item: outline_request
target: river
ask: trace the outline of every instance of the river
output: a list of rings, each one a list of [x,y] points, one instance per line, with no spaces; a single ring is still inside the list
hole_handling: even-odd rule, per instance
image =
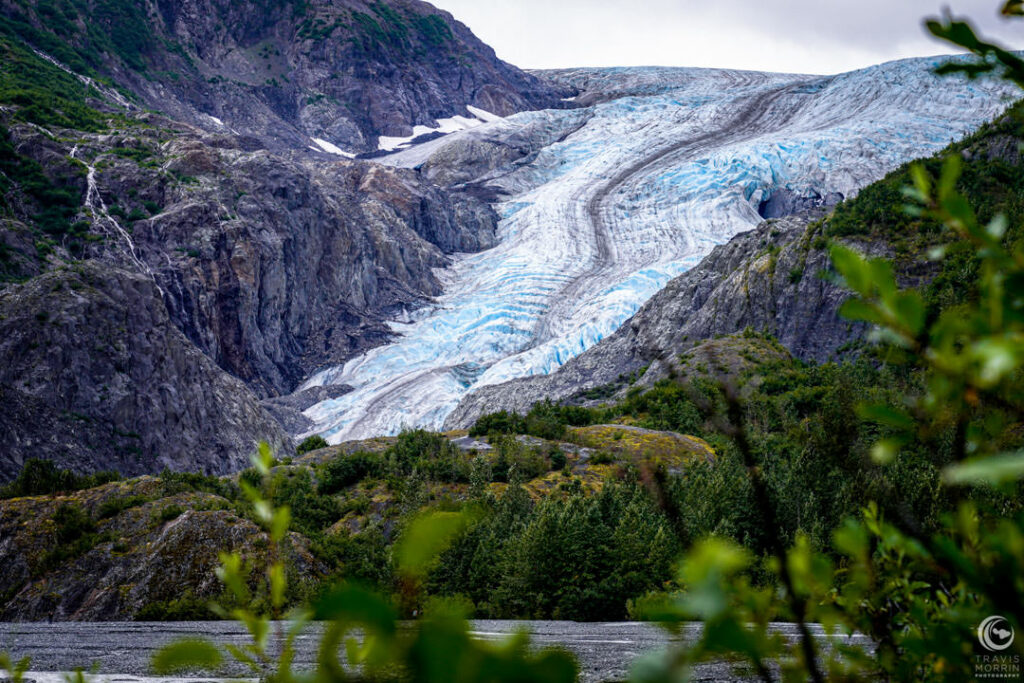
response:
[[[150,673],[149,660],[154,650],[171,641],[186,636],[203,636],[221,643],[241,644],[247,641],[244,627],[234,622],[63,622],[59,623],[0,623],[0,651],[7,651],[17,658],[31,656],[29,678],[38,683],[63,683],[63,673],[82,667],[95,671],[93,683],[198,683],[212,678],[156,678]],[[666,632],[652,624],[632,622],[606,623],[583,623],[559,621],[509,621],[480,620],[472,622],[473,635],[482,639],[501,639],[520,629],[530,630],[536,646],[563,646],[578,658],[581,669],[581,681],[589,682],[626,680],[632,663],[642,654],[663,648],[671,642]],[[734,681],[747,679],[726,662],[711,662],[698,666],[692,681]],[[319,628],[315,623],[298,639],[296,669],[310,669],[314,660]],[[682,639],[687,642],[699,636],[701,624],[686,624],[682,631]],[[791,639],[797,636],[791,624],[777,624],[773,627]],[[236,666],[225,669],[221,677],[248,675],[244,668]],[[823,637],[822,627],[812,624],[812,632],[819,638]],[[853,642],[859,644],[868,642],[861,636],[853,636]]]

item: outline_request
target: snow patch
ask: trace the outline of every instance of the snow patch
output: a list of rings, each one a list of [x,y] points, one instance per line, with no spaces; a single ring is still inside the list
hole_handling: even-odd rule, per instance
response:
[[[431,127],[420,125],[414,126],[412,135],[404,137],[379,136],[378,141],[378,149],[384,151],[392,151],[407,148],[415,138],[432,133],[448,134],[477,127],[485,123],[501,120],[501,117],[479,108],[467,105],[466,109],[476,117],[471,118],[460,115],[444,118],[436,119],[436,127]]]
[[[328,141],[318,138],[312,138],[313,142],[323,151],[348,158],[355,158],[356,154],[345,151]]]
[[[502,117],[477,107],[470,105],[465,106],[469,112],[482,121],[487,122],[497,121],[502,119]]]

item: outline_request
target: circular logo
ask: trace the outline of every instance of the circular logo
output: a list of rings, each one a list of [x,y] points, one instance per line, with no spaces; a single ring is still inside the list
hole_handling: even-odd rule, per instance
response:
[[[1012,627],[1006,619],[997,615],[986,618],[978,627],[978,638],[983,647],[992,652],[1002,651],[1010,647],[1014,640],[1014,632]]]

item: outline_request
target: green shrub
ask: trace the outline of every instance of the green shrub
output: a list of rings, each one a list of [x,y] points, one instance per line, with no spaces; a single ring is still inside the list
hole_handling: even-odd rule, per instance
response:
[[[42,233],[56,237],[68,236],[81,239],[88,230],[88,223],[73,222],[82,201],[79,190],[68,180],[67,184],[58,183],[48,177],[38,162],[17,152],[11,142],[9,130],[0,125],[0,211],[11,211],[13,206],[8,204],[9,193],[16,189],[23,195],[29,206],[30,213],[28,217]]]
[[[340,503],[330,496],[319,493],[314,486],[309,468],[293,468],[276,472],[271,483],[270,496],[275,505],[290,507],[294,528],[303,533],[316,535],[341,517]]]
[[[389,469],[395,475],[408,476],[415,470],[433,480],[448,482],[468,482],[471,468],[467,457],[443,435],[423,430],[406,430],[399,435],[395,444],[386,451]]]
[[[163,507],[157,511],[154,512],[153,517],[155,523],[162,524],[176,519],[185,513],[185,508],[178,504],[172,504]]]
[[[211,610],[209,600],[195,597],[191,590],[187,590],[179,597],[164,601],[154,601],[143,606],[134,616],[134,621],[158,621],[163,622],[172,621],[202,621],[218,619],[222,617]]]
[[[100,543],[110,540],[110,533],[98,534],[95,520],[77,504],[65,503],[59,506],[53,515],[54,531],[54,546],[45,552],[32,572],[37,576],[62,565],[86,553]]]
[[[323,437],[319,435],[312,435],[303,440],[296,448],[296,455],[301,455],[311,451],[317,450],[328,447],[329,445]]]
[[[328,495],[336,493],[362,480],[368,476],[381,476],[384,472],[384,460],[380,455],[366,452],[357,452],[350,455],[340,455],[326,464],[319,470],[317,488],[318,493]]]
[[[554,471],[564,469],[568,462],[565,454],[561,449],[555,448],[548,455],[551,465],[550,469]]]
[[[164,469],[159,476],[159,478],[164,495],[168,496],[186,492],[205,492],[220,496],[233,501],[239,497],[238,487],[230,481],[213,475],[207,475],[199,473],[181,472],[174,472],[168,469]]]
[[[525,432],[525,421],[516,413],[503,410],[498,412],[482,415],[469,430],[469,436],[487,436],[491,434],[520,434]]]
[[[101,504],[98,510],[97,515],[98,519],[106,519],[117,515],[127,509],[145,504],[150,498],[140,495],[130,496],[110,499]]]
[[[46,495],[61,492],[68,492],[90,488],[118,480],[122,477],[116,472],[105,471],[87,475],[77,475],[68,470],[58,468],[52,461],[32,458],[25,462],[16,479],[0,489],[0,498],[9,498],[25,496]]]

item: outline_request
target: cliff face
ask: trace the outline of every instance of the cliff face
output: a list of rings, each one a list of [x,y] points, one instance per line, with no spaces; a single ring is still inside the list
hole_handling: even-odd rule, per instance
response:
[[[51,134],[24,123],[10,126],[8,143],[24,164],[35,163],[64,188],[87,228],[83,234],[49,242],[52,255],[40,263],[32,252],[34,208],[19,211],[26,222],[4,221],[5,262],[30,281],[1,289],[0,310],[11,330],[3,351],[13,359],[5,368],[4,389],[15,407],[0,417],[0,428],[6,435],[0,477],[11,477],[28,457],[48,457],[77,469],[115,469],[128,474],[158,471],[164,467],[222,472],[243,468],[257,439],[288,443],[283,431],[256,400],[290,392],[321,363],[340,362],[391,337],[385,318],[399,317],[441,291],[434,270],[446,264],[448,252],[476,250],[494,245],[495,215],[481,200],[456,193],[444,193],[411,171],[346,160],[328,162],[248,148],[238,136],[212,135],[157,116],[143,116],[105,133]],[[50,291],[82,267],[77,258],[88,258],[89,284],[84,295],[54,302]],[[49,355],[27,321],[54,312],[45,343],[64,352]],[[92,358],[96,348],[115,348],[122,356]],[[113,400],[101,387],[117,387]]]
[[[97,261],[83,261],[0,291],[0,400],[4,407],[0,421],[0,479],[14,478],[26,458],[42,456],[81,473],[105,468],[135,474],[170,469],[224,473],[244,468],[258,440],[265,439],[278,446],[291,443],[279,425],[262,410],[257,400],[241,381],[229,376],[185,338],[171,321],[158,290],[150,278]]]
[[[144,106],[212,131],[233,131],[258,138],[264,146],[274,149],[306,149],[318,137],[350,152],[376,151],[378,135],[410,136],[415,125],[435,127],[435,119],[471,115],[466,104],[498,115],[551,106],[570,92],[506,64],[451,15],[419,0],[149,0],[139,3],[123,0],[77,2],[57,0],[46,9],[24,0],[11,0],[0,7],[11,28],[35,48],[47,52],[60,45],[56,59],[86,66],[132,92]]]
[[[46,457],[78,470],[115,469],[130,475],[170,468],[224,472],[243,468],[257,439],[290,443],[268,409],[297,428],[302,422],[291,403],[260,405],[258,400],[288,394],[320,365],[341,362],[393,337],[387,319],[399,319],[442,291],[435,271],[448,263],[450,253],[476,251],[495,245],[496,214],[479,198],[441,190],[415,172],[341,158],[329,142],[355,152],[377,149],[377,134],[410,135],[413,125],[434,126],[436,118],[470,114],[465,105],[501,114],[553,103],[563,91],[501,62],[460,23],[422,2],[161,1],[52,2],[45,5],[13,0],[0,3],[0,50],[6,63],[0,130],[0,318],[6,330],[2,392],[9,407],[0,418],[0,478],[10,478],[28,457]]]
[[[76,156],[94,169],[97,197],[113,215],[97,223],[107,233],[102,244],[84,249],[152,274],[162,290],[173,321],[224,369],[247,382],[261,397],[287,393],[319,363],[342,360],[389,337],[380,317],[415,306],[441,290],[432,270],[446,264],[446,252],[477,250],[494,244],[495,214],[482,202],[465,196],[445,194],[410,172],[350,161],[319,162],[242,149],[235,137],[203,136],[184,130],[163,134],[140,128],[113,136],[88,136],[77,145]],[[21,149],[55,146],[30,130]],[[113,225],[113,221],[130,231],[131,246]]]

